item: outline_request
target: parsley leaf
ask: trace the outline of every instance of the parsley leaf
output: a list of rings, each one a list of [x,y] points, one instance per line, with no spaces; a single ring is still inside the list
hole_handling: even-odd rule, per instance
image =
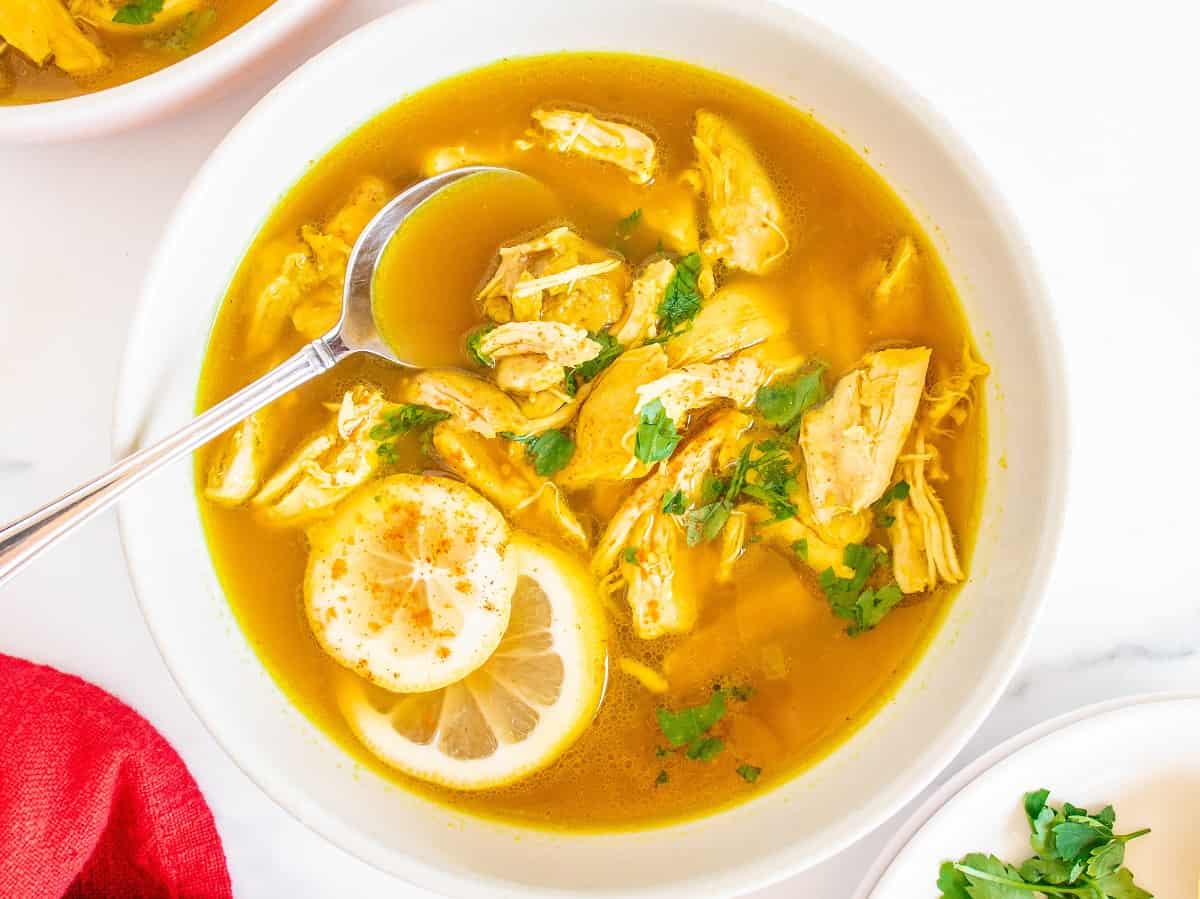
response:
[[[661,707],[657,710],[656,715],[660,729],[670,745],[674,748],[691,744],[704,738],[708,730],[724,716],[726,709],[726,696],[723,690],[715,690],[707,703],[674,711]]]
[[[658,786],[664,785],[668,783],[670,779],[668,772],[664,769],[660,771],[655,779],[655,785]]]
[[[674,273],[668,283],[657,310],[658,316],[658,329],[661,334],[672,335],[681,326],[691,321],[700,312],[702,297],[697,285],[697,280],[701,270],[701,257],[696,251],[681,258],[675,265]]]
[[[450,413],[423,406],[407,404],[383,412],[383,420],[369,431],[368,437],[377,442],[376,452],[384,464],[395,464],[398,459],[394,443],[388,441],[395,437],[417,429],[429,426],[450,418]]]
[[[624,561],[632,565],[638,565],[637,549],[631,546],[625,548],[622,553]]]
[[[809,550],[807,538],[802,538],[792,543],[791,548],[801,559],[808,561],[809,557]]]
[[[774,520],[781,520],[795,516],[798,510],[788,497],[796,484],[790,456],[770,441],[756,445],[747,445],[739,455],[729,478],[706,477],[698,503],[684,514],[685,535],[689,547],[714,539],[724,526],[738,501],[743,499],[764,504],[772,511]],[[759,450],[761,455],[753,457],[753,450]]]
[[[635,442],[635,457],[645,463],[657,462],[667,458],[671,455],[681,439],[674,422],[667,416],[663,405],[660,399],[655,399],[642,409],[640,421],[637,428]]]
[[[887,489],[883,495],[872,506],[875,516],[875,525],[881,528],[888,528],[895,524],[896,519],[894,515],[889,512],[888,508],[892,502],[907,499],[910,493],[910,486],[905,480],[900,480]]]
[[[826,367],[824,363],[820,363],[790,382],[766,385],[760,388],[756,395],[755,405],[766,420],[771,424],[787,430],[797,425],[805,412],[824,401],[827,395],[822,376]]]
[[[736,772],[744,781],[751,784],[755,783],[758,779],[762,771],[761,767],[745,764],[743,764],[737,767]]]
[[[831,567],[818,574],[818,582],[828,599],[834,614],[852,622],[846,631],[853,637],[876,626],[888,612],[903,599],[903,594],[894,583],[875,589],[866,587],[868,580],[886,555],[884,551],[861,544],[846,545],[842,562],[855,573],[849,578],[840,577]]]
[[[553,429],[533,435],[520,436],[510,432],[501,432],[501,436],[525,445],[526,457],[532,461],[535,472],[540,476],[548,477],[558,472],[568,464],[575,450],[575,442],[561,430]]]
[[[601,344],[601,350],[594,358],[565,370],[565,388],[568,396],[575,396],[580,386],[584,383],[591,381],[616,360],[625,349],[608,331],[589,332],[589,338]]]
[[[619,220],[616,226],[616,235],[618,240],[623,241],[628,240],[637,228],[643,215],[642,209],[638,208]]]
[[[735,699],[742,702],[746,702],[753,697],[755,690],[752,686],[746,685],[735,685],[728,690],[729,694]]]
[[[164,0],[133,0],[120,8],[113,17],[112,22],[120,24],[143,25],[152,23],[158,13],[162,11],[164,4]]]
[[[466,339],[466,348],[468,356],[477,364],[483,367],[490,368],[495,367],[495,360],[482,352],[479,347],[482,338],[498,326],[493,322],[484,325],[471,332]]]
[[[682,490],[676,489],[664,494],[661,506],[661,511],[665,514],[679,515],[684,513],[686,509],[686,500]]]
[[[716,737],[706,736],[695,741],[687,747],[686,754],[689,759],[707,762],[711,761],[723,750],[725,745],[723,739]]]
[[[142,45],[148,49],[167,50],[182,54],[190,53],[196,41],[216,20],[216,10],[210,7],[206,7],[187,12],[177,27],[164,35],[157,35],[145,38]]]

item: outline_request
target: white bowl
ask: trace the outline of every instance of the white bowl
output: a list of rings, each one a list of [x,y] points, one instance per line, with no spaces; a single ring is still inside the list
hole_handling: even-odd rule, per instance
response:
[[[721,896],[738,894],[787,877],[837,852],[892,815],[952,759],[988,713],[1016,667],[1035,621],[1061,518],[1067,448],[1061,349],[1029,248],[975,161],[944,123],[890,74],[833,35],[796,14],[751,0],[535,0],[479,4],[469,0],[410,5],[358,31],[304,66],[263,100],[215,151],[184,197],[153,261],[127,350],[116,416],[116,447],[121,453],[184,423],[191,414],[207,335],[235,266],[274,204],[309,166],[347,133],[416,88],[498,58],[560,50],[628,50],[682,59],[741,77],[797,104],[862,147],[929,228],[938,225],[944,256],[989,364],[989,483],[971,576],[932,646],[895,698],[837,752],[805,774],[737,808],[683,825],[629,834],[571,835],[518,830],[439,808],[361,769],[290,704],[260,664],[222,595],[205,546],[188,466],[182,464],[126,498],[120,514],[125,548],[142,609],[168,665],[194,708],[235,761],[281,805],[346,851],[425,888],[453,896]]]
[[[229,88],[241,75],[265,63],[279,47],[341,0],[278,0],[260,14],[214,44],[163,69],[129,83],[82,96],[31,105],[0,106],[0,142],[27,143],[78,140],[109,134],[168,116],[193,101]]]

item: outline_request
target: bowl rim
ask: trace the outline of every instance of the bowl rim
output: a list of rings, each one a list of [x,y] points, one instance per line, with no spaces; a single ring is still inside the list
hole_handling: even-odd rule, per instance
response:
[[[277,0],[226,36],[198,52],[140,78],[99,91],[60,100],[13,106],[0,106],[0,143],[25,144],[67,142],[104,136],[130,129],[176,112],[189,103],[231,88],[237,78],[263,61],[265,56],[343,0]]]
[[[1048,417],[1046,470],[1048,489],[1042,498],[1039,522],[1043,539],[1028,570],[1029,595],[995,659],[987,669],[972,709],[961,710],[939,744],[920,758],[922,774],[894,788],[871,813],[856,815],[856,823],[828,840],[824,848],[799,863],[772,857],[773,865],[730,867],[740,876],[736,887],[721,895],[738,895],[783,881],[839,853],[887,821],[914,799],[960,752],[992,711],[1023,659],[1045,603],[1048,580],[1058,550],[1065,515],[1070,453],[1070,413],[1062,342],[1048,293],[1033,251],[1013,211],[972,149],[922,95],[857,45],[799,11],[770,0],[692,0],[690,5],[712,11],[754,15],[772,27],[799,32],[870,82],[872,89],[906,108],[969,179],[1003,239],[1031,301],[1030,316],[1045,353],[1045,405],[1058,411]],[[302,788],[252,766],[219,735],[222,728],[204,716],[202,704],[177,675],[159,634],[131,547],[138,523],[123,507],[119,511],[120,538],[134,592],[165,665],[189,704],[221,748],[252,782],[295,819],[355,857],[394,876],[402,877],[382,862],[383,852],[369,839],[338,823],[315,816]],[[278,98],[301,86],[326,56],[343,53],[380,24],[417,15],[428,7],[464,5],[470,0],[415,0],[350,32],[297,69],[254,106],[201,166],[178,202],[147,271],[154,272],[167,237],[178,228],[182,212],[203,189],[211,171],[221,161],[242,128],[265,116]],[[132,388],[137,344],[143,338],[153,297],[143,289],[130,326],[114,408],[114,452],[132,449],[121,443],[120,422],[131,420],[131,405],[140,405]],[[446,889],[464,882],[423,861],[415,860],[415,866],[431,876],[422,887]],[[633,888],[612,895],[654,897],[675,895],[671,889]],[[507,896],[510,885],[478,874],[474,882]],[[531,888],[520,895],[561,895],[556,892]],[[510,7],[520,7],[527,0],[505,0]],[[592,890],[589,895],[610,895]]]

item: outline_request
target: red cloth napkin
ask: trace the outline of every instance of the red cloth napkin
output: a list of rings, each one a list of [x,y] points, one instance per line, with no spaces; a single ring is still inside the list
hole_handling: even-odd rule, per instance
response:
[[[224,854],[210,811],[181,758],[146,720],[119,700],[76,677],[0,654],[0,897],[20,899],[171,897],[182,899],[224,899],[232,895]]]

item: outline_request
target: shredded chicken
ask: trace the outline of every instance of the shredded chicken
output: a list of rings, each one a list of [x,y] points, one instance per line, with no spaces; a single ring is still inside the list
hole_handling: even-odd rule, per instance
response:
[[[530,241],[500,248],[497,270],[476,298],[486,315],[496,322],[550,320],[572,325],[591,332],[605,329],[622,314],[624,306],[623,296],[628,282],[628,272],[621,258],[590,243],[565,225]]]
[[[805,489],[792,492],[791,498],[798,511],[795,517],[772,522],[769,510],[760,505],[748,505],[744,508],[751,521],[758,522],[757,533],[791,559],[802,561],[818,574],[831,567],[839,577],[849,577],[854,574],[844,563],[844,552],[847,545],[864,541],[871,530],[870,511],[839,514],[827,523],[817,522]]]
[[[961,426],[969,414],[973,403],[973,387],[976,381],[989,373],[989,367],[975,357],[970,344],[964,344],[959,370],[936,382],[926,395],[926,402],[921,414],[921,419],[931,434],[946,434],[954,427]]]
[[[251,502],[261,508],[267,521],[277,525],[293,525],[330,512],[337,503],[369,478],[378,468],[377,442],[369,436],[372,429],[381,422],[387,404],[379,390],[357,385],[344,394],[331,424],[300,446],[264,484]]]
[[[580,409],[575,429],[576,451],[556,480],[570,489],[578,489],[598,481],[637,478],[646,474],[650,467],[634,458],[634,448],[637,416],[638,386],[667,372],[666,354],[660,344],[652,344],[625,352],[591,384],[592,390]]]
[[[224,436],[207,477],[205,495],[208,499],[221,505],[236,506],[248,500],[258,488],[262,480],[265,460],[265,434],[262,411],[248,417]]]
[[[561,541],[580,551],[587,548],[587,534],[557,486],[548,479],[537,474],[526,458],[522,444],[502,438],[485,438],[454,420],[438,423],[432,434],[433,444],[445,466],[495,503],[517,526]]]
[[[650,263],[634,281],[630,288],[623,317],[614,327],[613,333],[617,341],[625,346],[632,346],[657,335],[658,310],[668,284],[674,275],[675,267],[669,260],[660,259]]]
[[[666,348],[672,368],[697,362],[711,362],[764,342],[770,337],[783,331],[786,325],[770,300],[756,284],[736,284],[721,289],[703,306],[693,322],[691,328],[668,342]]]
[[[480,339],[478,349],[483,355],[496,359],[519,356],[539,355],[560,366],[575,366],[595,358],[603,348],[598,342],[589,338],[586,330],[557,322],[522,321],[506,323],[491,330]]]
[[[615,165],[625,171],[635,184],[645,184],[653,178],[656,162],[656,149],[654,140],[642,131],[621,122],[600,118],[590,113],[565,109],[543,109],[536,109],[532,114],[542,133],[547,147],[558,152],[575,154]]]
[[[350,194],[345,205],[332,217],[324,229],[309,224],[300,228],[300,239],[280,241],[264,249],[264,256],[272,261],[266,269],[266,281],[255,290],[255,300],[247,330],[247,350],[256,355],[274,349],[289,322],[305,339],[316,339],[336,324],[341,308],[346,268],[353,244],[365,226],[391,196],[387,184],[376,177],[363,178]]]
[[[423,370],[405,380],[400,389],[400,402],[425,406],[448,413],[470,430],[489,438],[503,432],[527,435],[562,427],[570,422],[589,393],[591,385],[584,385],[570,402],[562,404],[553,413],[537,418],[527,416],[510,396],[490,382],[458,370],[448,369]]]
[[[736,407],[745,408],[753,404],[757,391],[770,379],[772,372],[758,356],[744,354],[710,363],[697,363],[673,370],[637,388],[638,400],[634,410],[637,415],[648,405],[656,400],[660,401],[668,418],[681,426],[688,414],[705,408],[721,400],[731,400]]]
[[[783,217],[778,198],[768,176],[745,138],[729,123],[715,114],[702,110],[697,113],[693,144],[697,154],[701,185],[707,204],[708,237],[700,249],[707,260],[722,260],[729,267],[757,274],[764,272],[788,250],[789,242],[782,227]]]
[[[675,590],[674,555],[681,537],[679,525],[660,509],[663,495],[672,490],[680,490],[686,495],[694,495],[699,491],[704,475],[711,471],[725,444],[738,439],[751,423],[749,417],[737,411],[726,411],[715,416],[633,491],[611,518],[593,557],[592,570],[611,584],[623,580],[627,586],[626,597],[632,611],[634,630],[641,639],[688,632],[695,626],[699,610],[693,593]],[[623,551],[628,547],[634,548],[635,563],[625,559]]]
[[[76,76],[92,75],[108,67],[110,63],[108,56],[81,31],[64,3],[59,0],[21,0],[14,2],[0,2],[0,37],[40,67],[52,63],[69,74]]]
[[[898,456],[907,441],[922,394],[931,351],[924,347],[886,350],[865,355],[861,365],[841,378],[825,405],[806,414],[801,425],[800,444],[804,453],[808,488],[817,521],[830,522],[837,514],[862,511],[878,499],[888,487]]]

